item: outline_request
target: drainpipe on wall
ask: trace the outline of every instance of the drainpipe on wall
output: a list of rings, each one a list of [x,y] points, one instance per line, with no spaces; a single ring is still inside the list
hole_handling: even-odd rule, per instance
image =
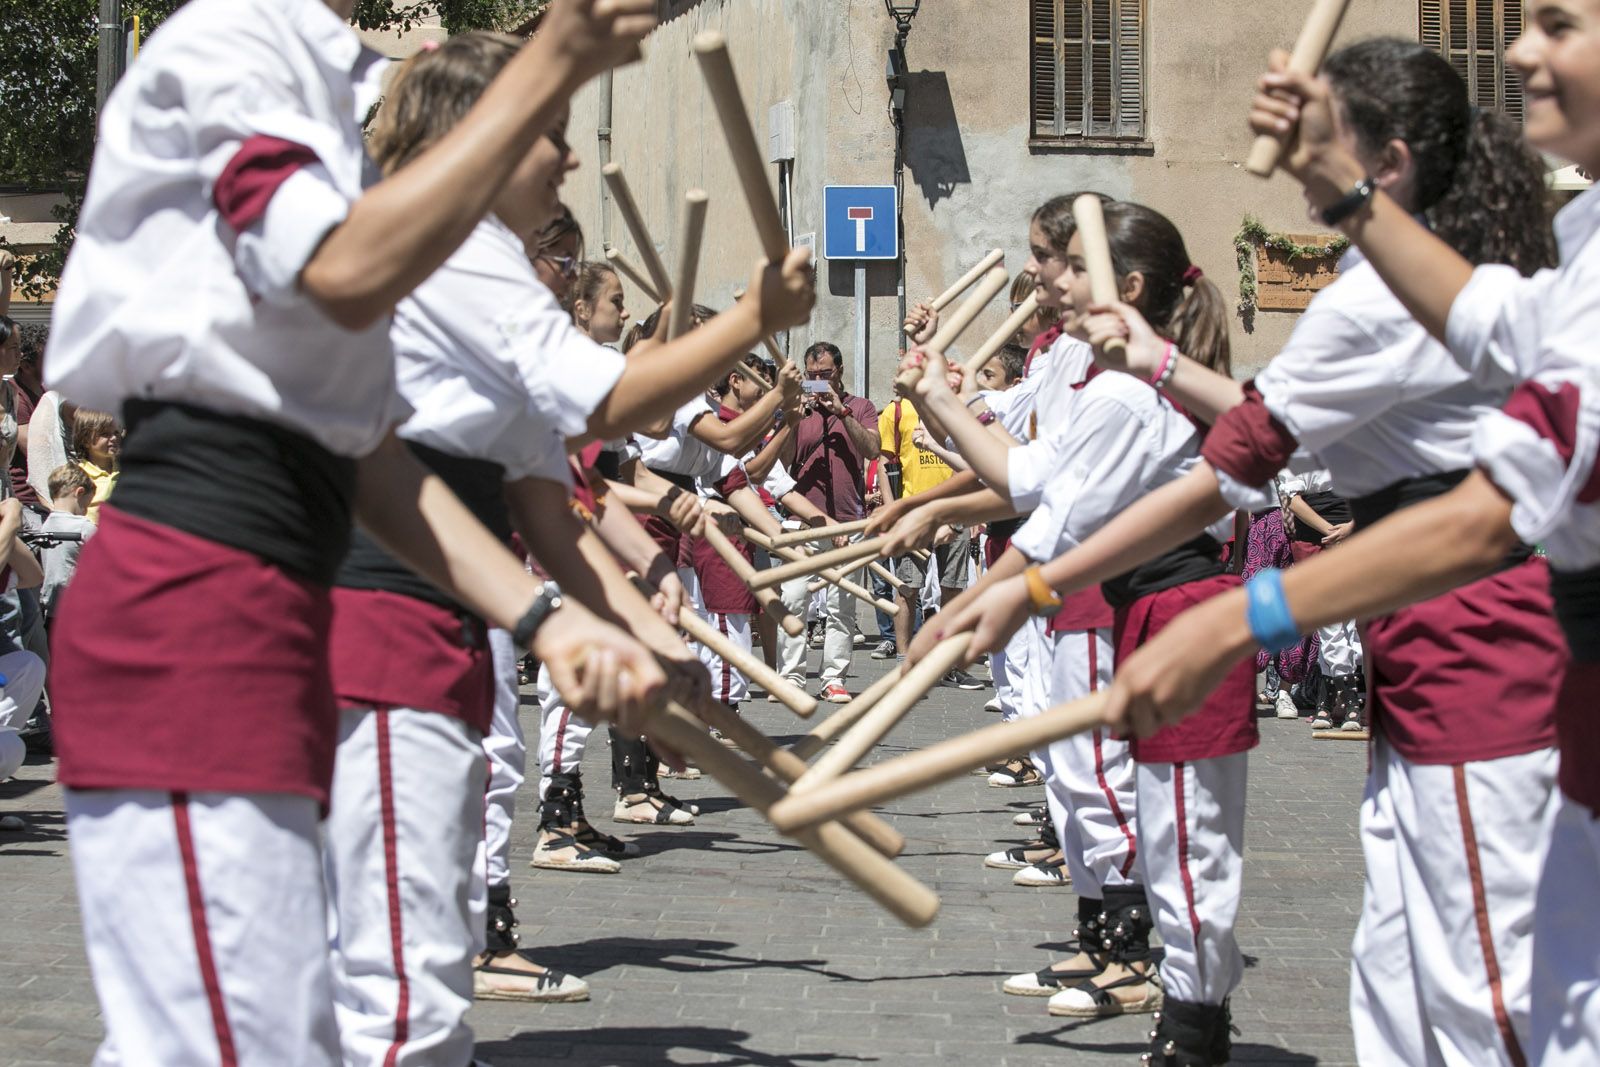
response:
[[[600,230],[602,251],[611,247],[611,237],[610,194],[608,186],[600,176],[611,159],[614,72],[608,68],[602,78],[597,133],[599,166],[595,169],[600,192]]]

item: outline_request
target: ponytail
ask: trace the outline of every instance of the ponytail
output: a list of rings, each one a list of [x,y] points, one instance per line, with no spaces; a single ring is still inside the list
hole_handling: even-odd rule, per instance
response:
[[[1547,208],[1547,194],[1542,161],[1525,140],[1520,127],[1498,111],[1480,110],[1473,116],[1464,151],[1451,184],[1440,200],[1425,211],[1433,232],[1471,261],[1510,264],[1525,276],[1556,263],[1557,253]]]
[[[1208,278],[1200,277],[1193,282],[1168,327],[1172,339],[1182,353],[1209,369],[1226,376],[1231,376],[1231,351],[1229,335],[1230,310],[1222,293]]]

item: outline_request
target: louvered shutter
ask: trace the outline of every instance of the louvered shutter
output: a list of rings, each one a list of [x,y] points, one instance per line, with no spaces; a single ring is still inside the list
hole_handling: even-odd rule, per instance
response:
[[[1470,99],[1476,107],[1499,109],[1518,122],[1523,119],[1523,95],[1520,77],[1505,65],[1505,50],[1520,36],[1523,21],[1521,0],[1422,0],[1419,6],[1419,40],[1426,46],[1439,52],[1466,82]]]
[[[1063,90],[1061,99],[1063,136],[1084,137],[1088,131],[1085,121],[1085,104],[1089,90],[1084,0],[1062,0],[1060,7],[1062,32],[1059,45]]]
[[[1032,133],[1034,137],[1058,137],[1063,134],[1061,101],[1062,81],[1059,59],[1058,32],[1061,24],[1060,10],[1064,0],[1030,0],[1030,45]]]
[[[1118,0],[1115,53],[1116,67],[1116,136],[1123,138],[1142,138],[1144,130],[1144,0]]]

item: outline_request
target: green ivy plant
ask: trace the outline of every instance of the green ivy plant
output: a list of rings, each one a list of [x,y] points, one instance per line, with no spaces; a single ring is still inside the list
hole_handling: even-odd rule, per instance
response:
[[[1302,258],[1339,258],[1351,245],[1347,237],[1339,234],[1326,244],[1300,244],[1288,235],[1269,231],[1259,219],[1247,213],[1234,240],[1237,266],[1240,272],[1238,312],[1247,331],[1253,330],[1255,314],[1258,308],[1258,291],[1256,269],[1257,250],[1263,248],[1279,253],[1291,261]]]

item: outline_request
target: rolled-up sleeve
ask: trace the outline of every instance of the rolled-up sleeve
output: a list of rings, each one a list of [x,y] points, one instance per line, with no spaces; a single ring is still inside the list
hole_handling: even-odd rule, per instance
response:
[[[1496,372],[1521,380],[1527,378],[1541,344],[1541,301],[1543,292],[1556,276],[1556,271],[1541,271],[1531,278],[1523,278],[1513,267],[1499,264],[1479,265],[1451,306],[1446,326],[1445,344],[1461,367],[1476,378]]]
[[[1600,391],[1591,374],[1561,381],[1530,381],[1517,389],[1503,409],[1480,417],[1474,429],[1473,443],[1475,458],[1493,482],[1513,500],[1512,524],[1519,537],[1531,545],[1554,539],[1578,504],[1594,504],[1600,496],[1595,467],[1600,440]]]

